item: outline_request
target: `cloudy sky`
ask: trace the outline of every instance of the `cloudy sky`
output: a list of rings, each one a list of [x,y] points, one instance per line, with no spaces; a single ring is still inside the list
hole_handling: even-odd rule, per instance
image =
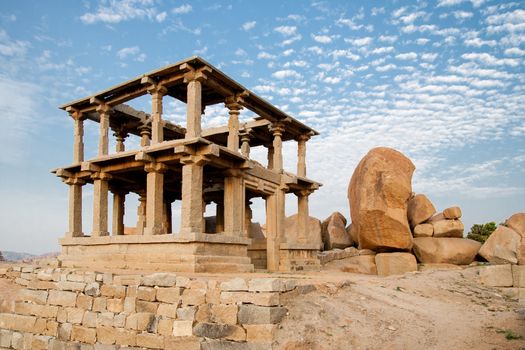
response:
[[[56,106],[193,55],[199,55],[254,92],[322,133],[308,143],[308,176],[325,184],[311,199],[311,213],[322,219],[337,210],[349,217],[346,188],[357,163],[373,146],[395,147],[412,159],[417,168],[413,179],[413,191],[427,194],[440,210],[452,205],[462,206],[466,228],[477,222],[502,221],[513,213],[525,210],[525,3],[484,0],[392,1],[193,1],[144,0],[58,1],[1,1],[0,6],[0,212],[0,249],[41,253],[58,250],[57,240],[67,229],[67,187],[48,171],[72,162],[72,120]],[[208,127],[227,121],[223,106],[207,109],[203,121]],[[97,125],[86,122],[86,151],[88,158],[96,153]],[[166,118],[184,124],[184,107],[174,101],[167,101]],[[294,170],[296,146],[292,143],[285,148],[286,169]],[[129,198],[125,223],[133,225],[137,198]],[[85,232],[90,231],[90,190],[85,191]],[[135,107],[150,108],[148,100],[140,100]],[[292,197],[287,208],[290,215],[296,208]]]

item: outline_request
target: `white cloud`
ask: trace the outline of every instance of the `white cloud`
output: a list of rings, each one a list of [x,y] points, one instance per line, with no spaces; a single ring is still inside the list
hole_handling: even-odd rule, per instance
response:
[[[470,1],[474,7],[478,7],[482,5],[485,1],[486,0],[439,0],[437,6],[440,7],[446,7],[455,6],[467,1]]]
[[[415,52],[410,52],[406,53],[402,53],[395,56],[397,59],[402,60],[416,60],[418,56]]]
[[[386,64],[388,65],[380,66],[376,67],[376,70],[380,72],[385,72],[396,68],[397,66],[393,64]]]
[[[298,79],[302,77],[303,76],[296,71],[294,70],[281,70],[273,73],[272,76],[278,79],[292,78],[296,78]]]
[[[9,56],[21,56],[25,54],[27,50],[30,46],[30,42],[16,40],[14,41],[10,39],[8,34],[3,30],[0,29],[0,55]]]
[[[255,28],[256,24],[256,21],[251,21],[243,23],[242,28],[243,30],[248,31],[254,28]]]
[[[153,1],[145,0],[123,0],[119,1],[115,0],[111,0],[101,2],[98,7],[96,12],[90,12],[83,14],[80,18],[81,21],[86,24],[93,24],[98,22],[115,24],[125,21],[137,19],[146,19],[154,21],[161,22],[165,19],[166,15],[158,11],[156,7],[153,6]]]
[[[483,40],[477,37],[475,38],[467,39],[464,41],[465,45],[475,47],[481,47],[485,45],[491,47],[493,47],[497,45],[497,42],[494,40]]]
[[[373,40],[371,37],[364,37],[362,38],[351,39],[349,38],[345,38],[344,41],[351,44],[355,46],[366,46],[371,44]]]
[[[394,51],[394,47],[390,46],[388,47],[380,47],[376,48],[371,51],[371,54],[382,54],[389,53]]]
[[[295,26],[279,26],[273,29],[275,30],[275,31],[285,36],[291,36],[296,34],[297,32],[297,27]]]
[[[511,12],[501,13],[495,14],[487,17],[486,22],[489,25],[486,30],[490,33],[496,33],[500,32],[505,31],[512,33],[517,32],[521,32],[525,31],[525,10],[518,9]]]
[[[453,14],[456,19],[458,19],[462,20],[467,19],[473,17],[473,13],[472,12],[464,11],[454,11]]]
[[[518,66],[520,64],[520,60],[518,59],[505,58],[499,59],[494,56],[487,53],[469,53],[461,55],[461,57],[467,60],[478,61],[485,64],[490,65],[495,65],[497,66],[506,65],[514,67]]]
[[[317,42],[324,44],[327,44],[332,42],[332,38],[330,36],[326,35],[313,35],[312,33],[312,38]]]
[[[425,61],[432,62],[437,58],[438,54],[436,53],[425,53],[421,54],[421,59]]]
[[[139,53],[140,51],[139,47],[138,46],[134,46],[132,47],[126,47],[121,49],[117,52],[117,56],[121,59],[125,59],[130,56],[133,56]]]
[[[269,59],[269,60],[277,58],[276,57],[276,56],[264,51],[259,53],[258,52],[257,58],[260,59]]]
[[[525,50],[523,50],[517,47],[512,47],[514,48],[509,48],[504,51],[505,55],[522,56],[524,56],[525,54]]]
[[[177,14],[186,14],[192,11],[193,7],[189,4],[184,4],[180,6],[172,9],[172,13]]]
[[[398,36],[393,35],[389,36],[385,35],[381,35],[379,38],[379,41],[384,42],[390,43],[394,43],[398,38]]]

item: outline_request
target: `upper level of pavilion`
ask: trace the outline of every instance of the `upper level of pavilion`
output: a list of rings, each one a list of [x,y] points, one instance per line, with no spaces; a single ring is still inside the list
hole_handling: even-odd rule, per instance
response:
[[[249,159],[250,147],[263,146],[268,149],[268,163],[267,168],[281,173],[283,168],[282,151],[282,141],[297,140],[298,150],[297,177],[306,178],[305,142],[311,137],[319,133],[274,106],[241,85],[201,58],[195,56],[190,58],[145,74],[92,95],[60,106],[60,108],[68,112],[75,122],[73,163],[61,170],[76,170],[84,161],[83,123],[85,119],[100,123],[100,131],[97,157],[88,161],[95,163],[127,154],[125,140],[131,133],[141,138],[140,147],[153,150],[158,147],[166,147],[171,144],[207,143],[219,146],[219,152],[232,151]],[[228,125],[203,130],[201,118],[205,115],[206,107],[221,103],[228,109],[229,117]],[[186,126],[178,125],[163,118],[163,106],[168,96],[186,103]],[[151,95],[151,112],[138,111],[125,103],[147,94]],[[239,115],[244,108],[251,111],[257,116],[246,123],[239,123]],[[109,138],[111,130],[116,139],[116,148],[114,153],[109,150]]]

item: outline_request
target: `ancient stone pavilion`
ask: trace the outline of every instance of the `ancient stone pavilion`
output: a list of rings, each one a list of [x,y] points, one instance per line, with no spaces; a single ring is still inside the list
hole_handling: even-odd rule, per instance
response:
[[[256,267],[276,271],[299,270],[318,266],[316,255],[321,247],[307,241],[309,213],[308,198],[321,185],[306,177],[306,141],[318,133],[251,92],[199,57],[191,58],[148,73],[98,93],[61,106],[72,118],[74,126],[73,161],[71,165],[52,171],[69,186],[69,230],[60,241],[62,252],[59,258],[63,267],[76,267],[204,272],[251,272]],[[252,243],[251,198],[263,198],[266,204],[266,236],[257,240],[257,248]],[[298,203],[298,237],[288,240],[285,230],[285,196],[288,192],[296,194]],[[201,123],[207,106],[224,103],[230,119],[226,126],[202,130]],[[86,121],[99,123],[98,155],[92,159],[84,159],[83,129]],[[163,119],[163,105],[170,97],[186,103],[186,123],[185,128]],[[138,194],[137,223],[132,234],[125,234],[124,217],[126,196],[129,192]],[[83,187],[93,185],[93,215],[92,233],[84,232],[82,226]],[[283,141],[297,141],[297,174],[283,171]],[[136,110],[125,103],[147,94],[151,96],[151,113]],[[250,147],[266,147],[268,164],[264,166],[250,158]],[[180,200],[181,220],[180,231],[172,226],[172,204]],[[203,214],[207,205],[213,202],[216,209],[214,225],[206,225]],[[239,123],[239,115],[245,107],[257,116],[249,122]],[[131,149],[125,142],[128,135],[137,135],[141,142],[137,149]],[[115,151],[109,150],[111,132],[115,137]],[[112,201],[112,216],[110,224],[108,208],[110,197]],[[253,253],[259,254],[252,262]],[[265,256],[260,260],[261,249]]]

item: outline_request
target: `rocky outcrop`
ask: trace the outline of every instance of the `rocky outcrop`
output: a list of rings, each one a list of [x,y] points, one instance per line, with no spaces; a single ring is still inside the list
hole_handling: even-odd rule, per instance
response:
[[[375,260],[378,276],[386,276],[403,274],[407,272],[417,271],[417,262],[415,256],[409,253],[396,252],[394,253],[380,253],[375,256]]]
[[[462,214],[460,207],[456,206],[445,209],[443,212],[443,215],[445,219],[457,219],[461,218]]]
[[[320,220],[310,216],[307,229],[306,242],[318,245],[320,248],[322,244],[321,225]],[[297,223],[298,215],[296,214],[286,218],[285,223],[285,233],[286,241],[290,243],[297,242],[299,241],[299,236],[297,228]]]
[[[409,159],[399,152],[393,149],[380,147],[372,149],[359,163],[352,176],[348,190],[348,194],[352,224],[352,236],[357,237],[359,248],[380,251],[410,250],[412,246],[412,236],[407,217],[407,204],[412,192],[411,181],[415,167]]]
[[[408,219],[410,223],[411,229],[418,225],[425,222],[429,219],[436,213],[436,209],[432,203],[425,195],[421,194],[417,194],[409,200],[408,205]]]
[[[525,213],[516,213],[506,220],[505,225],[513,230],[518,233],[521,237],[521,241],[518,258],[518,263],[521,265],[525,265]]]
[[[322,238],[324,245],[324,250],[330,250],[336,248],[343,249],[352,245],[353,243],[350,236],[347,232],[345,227],[347,222],[345,217],[339,212],[334,212],[326,219],[322,223]]]
[[[473,262],[476,255],[481,247],[481,243],[469,239],[457,238],[444,238],[420,237],[414,239],[413,251],[417,258],[422,263],[441,263],[461,265],[467,265]]]
[[[433,235],[433,225],[429,223],[424,223],[418,225],[414,227],[413,232],[413,236],[416,237],[432,237]]]
[[[463,223],[459,220],[449,220],[448,219],[437,221],[432,223],[433,229],[433,237],[452,237],[461,238],[463,237],[464,227]]]
[[[492,264],[517,264],[521,242],[521,235],[512,229],[504,226],[498,226],[496,230],[491,234],[480,249],[479,254],[481,256]]]

